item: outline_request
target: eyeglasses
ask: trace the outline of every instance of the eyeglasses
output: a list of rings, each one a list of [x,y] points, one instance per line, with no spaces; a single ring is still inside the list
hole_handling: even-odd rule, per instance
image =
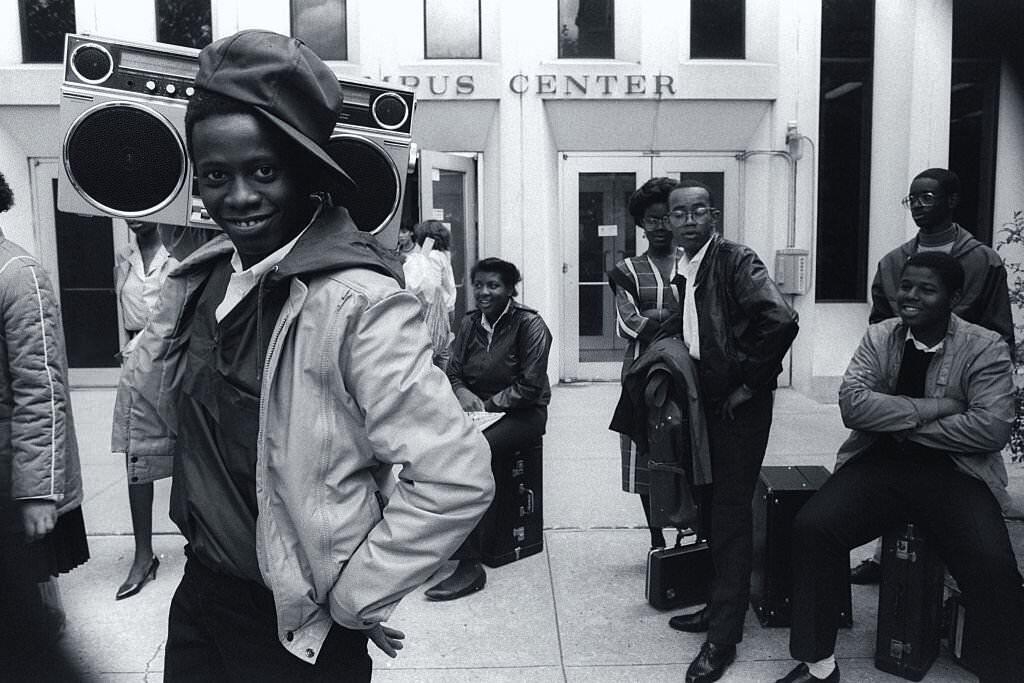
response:
[[[682,225],[688,220],[700,221],[712,215],[713,209],[704,206],[700,206],[691,210],[679,209],[673,210],[666,216],[669,222],[673,225]]]
[[[921,205],[922,207],[929,208],[935,205],[937,201],[937,196],[931,192],[922,192],[924,193],[913,194],[909,194],[901,199],[901,204],[907,208],[911,208],[915,203]]]
[[[661,216],[645,216],[642,220],[642,224],[645,229],[652,230],[656,229],[662,225],[669,223],[669,215],[663,215]]]

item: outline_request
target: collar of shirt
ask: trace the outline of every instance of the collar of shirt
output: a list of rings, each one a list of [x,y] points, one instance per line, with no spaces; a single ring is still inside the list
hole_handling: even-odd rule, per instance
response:
[[[150,262],[148,272],[143,262],[141,251],[137,243],[133,241],[128,256],[128,260],[131,265],[131,268],[140,279],[144,280],[155,273],[159,273],[170,254],[161,243]]]
[[[503,311],[496,320],[493,326],[488,322],[486,315],[481,314],[481,325],[488,334],[489,343],[493,336],[494,330],[500,321],[512,307],[513,299],[510,297]]]
[[[245,269],[238,252],[235,248],[231,260],[232,272],[223,299],[216,309],[215,316],[218,323],[222,321],[226,316],[256,285],[260,279],[282,261],[290,252],[300,238],[318,217],[322,208],[322,203],[314,213],[309,222],[292,240],[257,263]]]
[[[680,259],[684,276],[689,280],[695,275],[711,242],[710,237],[692,259],[687,256],[685,250],[680,250],[681,254]]]
[[[908,328],[906,336],[906,340],[911,341],[917,350],[927,353],[934,353],[940,351],[944,345],[944,339],[941,340],[933,346],[930,347],[915,338],[912,331]]]

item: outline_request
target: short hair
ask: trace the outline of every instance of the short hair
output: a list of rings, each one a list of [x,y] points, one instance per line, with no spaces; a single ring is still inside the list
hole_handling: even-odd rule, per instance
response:
[[[637,226],[642,225],[644,211],[650,206],[657,203],[667,203],[669,194],[678,185],[678,181],[667,177],[654,177],[645,182],[640,188],[633,192],[628,201],[627,208]]]
[[[930,269],[938,275],[950,296],[955,292],[962,292],[965,281],[965,271],[959,260],[946,252],[930,250],[916,252],[905,261],[901,274],[908,268],[912,266]]]
[[[948,197],[960,193],[960,179],[956,173],[947,169],[939,168],[929,168],[916,175],[914,179],[923,178],[928,178],[936,180],[944,194]]]
[[[415,236],[415,241],[418,245],[422,245],[427,237],[433,238],[434,242],[434,248],[443,251],[449,250],[450,246],[450,231],[441,221],[432,219],[415,224],[412,229]]]
[[[712,189],[706,184],[700,181],[693,179],[683,179],[679,181],[676,189],[693,188],[703,189],[708,194],[708,202],[710,207],[715,207],[715,198]]]
[[[11,189],[2,173],[0,173],[0,213],[6,212],[8,210],[14,205],[14,197],[13,192]]]
[[[482,272],[489,273],[494,273],[498,275],[504,286],[511,289],[513,298],[519,294],[516,285],[522,280],[519,269],[513,263],[494,257],[489,257],[479,261],[471,268],[471,280],[474,280],[477,274]]]

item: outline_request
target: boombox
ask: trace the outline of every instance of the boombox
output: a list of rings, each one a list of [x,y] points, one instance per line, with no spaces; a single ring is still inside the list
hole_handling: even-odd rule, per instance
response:
[[[60,111],[63,159],[58,172],[58,209],[67,212],[118,217],[194,227],[216,227],[203,206],[186,149],[184,118],[198,68],[198,50],[163,44],[141,44],[80,34],[67,34]],[[361,78],[339,78],[345,101],[327,151],[355,181],[359,190],[335,200],[348,208],[358,228],[376,235],[388,248],[396,245],[403,196],[411,161],[411,131],[416,98],[410,89]]]

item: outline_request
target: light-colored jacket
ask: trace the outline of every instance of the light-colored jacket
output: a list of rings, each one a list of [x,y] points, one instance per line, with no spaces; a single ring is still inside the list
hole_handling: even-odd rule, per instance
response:
[[[56,292],[39,261],[0,233],[0,385],[0,485],[3,495],[16,499],[44,499],[56,501],[58,515],[79,506],[82,501],[82,485],[77,442],[71,410],[64,337]]]
[[[442,372],[434,368],[416,297],[402,289],[378,255],[385,252],[372,237],[358,232],[344,210],[326,211],[305,233],[272,275],[286,279],[291,292],[273,329],[262,380],[256,462],[258,512],[256,547],[262,577],[274,594],[280,641],[293,655],[313,663],[333,621],[350,628],[365,628],[387,619],[401,598],[428,578],[461,543],[485,511],[493,495],[489,447],[460,407]],[[162,291],[160,305],[128,363],[115,410],[114,451],[172,454],[176,427],[176,402],[182,378],[188,312],[213,261],[232,251],[225,236],[203,246],[170,275]],[[396,487],[382,514],[378,475],[392,465],[402,465]],[[285,272],[300,262],[300,272]]]
[[[869,326],[845,373],[839,392],[839,404],[844,423],[853,430],[837,454],[837,468],[864,451],[883,433],[902,434],[911,441],[938,450],[947,451],[958,469],[985,482],[1005,510],[1009,500],[1006,493],[1007,475],[1000,451],[1008,441],[1014,410],[1011,364],[1008,347],[999,334],[952,315],[942,348],[932,360],[927,371],[924,398],[911,398],[894,394],[908,329],[899,318],[892,318]]]

